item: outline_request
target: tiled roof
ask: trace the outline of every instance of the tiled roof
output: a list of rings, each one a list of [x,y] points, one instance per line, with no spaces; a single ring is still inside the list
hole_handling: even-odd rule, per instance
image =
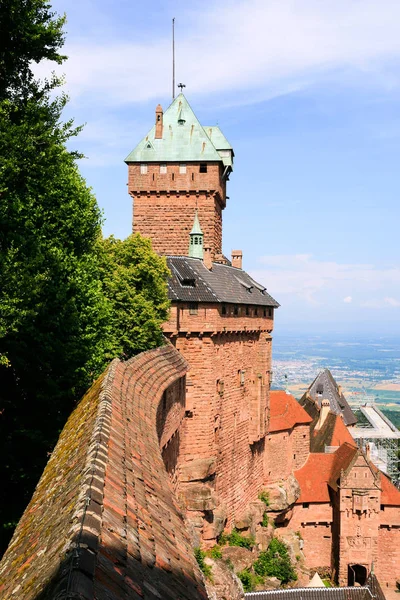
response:
[[[342,469],[346,470],[357,454],[359,449],[345,442],[335,453],[311,453],[307,461],[303,467],[295,472],[295,476],[300,486],[301,494],[296,503],[313,502],[329,502],[330,498],[328,486],[337,489],[337,480],[339,477]]]
[[[334,454],[316,453],[311,453],[305,465],[299,470],[294,473],[295,477],[300,485],[301,494],[296,503],[311,502],[330,502],[328,484],[334,460]]]
[[[170,256],[166,258],[171,273],[171,277],[168,282],[169,298],[173,301],[247,304],[271,307],[279,307],[278,302],[268,294],[264,286],[256,282],[244,270],[220,263],[213,263],[212,270],[208,270],[201,259],[178,256]]]
[[[381,472],[381,504],[388,505],[396,506],[400,506],[400,490],[395,486],[387,475]]]
[[[311,426],[310,445],[311,452],[325,452],[325,446],[339,446],[345,442],[347,442],[355,447],[356,443],[352,437],[341,416],[330,412],[327,416],[322,426],[319,430],[315,430],[315,427],[318,421],[319,414],[318,411]]]
[[[385,600],[385,596],[375,575],[372,572],[368,577],[365,586],[350,587],[312,588],[313,587],[300,588],[280,589],[246,593],[245,600],[320,600],[324,599],[329,600],[369,600],[373,598],[375,600]]]
[[[306,407],[306,397],[309,396],[316,402],[317,402],[319,407],[321,406],[321,400],[325,399],[329,400],[331,410],[336,414],[343,414],[344,421],[346,425],[352,425],[356,423],[357,419],[350,407],[347,401],[329,370],[325,369],[317,376],[300,401],[300,403]]]
[[[57,598],[79,598],[83,600],[121,600],[127,598],[134,600],[176,599],[199,600],[207,598],[202,576],[195,560],[192,547],[161,456],[156,428],[156,411],[164,390],[187,372],[187,363],[171,345],[141,354],[125,363],[116,360],[85,396],[69,419],[28,507],[0,564],[0,598],[11,598],[53,600]]]
[[[225,158],[219,154],[218,150],[233,150],[219,128],[208,128],[209,134],[203,128],[183,94],[179,94],[163,114],[163,133],[160,139],[155,138],[155,124],[149,132],[139,143],[125,159],[126,163],[135,162],[221,162],[225,163]],[[231,166],[232,160],[228,156],[228,162],[225,166]],[[222,148],[217,148],[213,141]]]
[[[279,390],[279,391],[270,391],[270,420],[269,431],[274,432],[293,429],[294,425],[311,423],[312,419],[299,404],[291,394]]]

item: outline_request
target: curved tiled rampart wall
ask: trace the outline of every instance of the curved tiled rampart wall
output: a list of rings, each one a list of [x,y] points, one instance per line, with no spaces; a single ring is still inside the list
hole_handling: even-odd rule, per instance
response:
[[[203,580],[193,556],[193,552],[160,450],[160,440],[168,447],[176,439],[183,411],[183,400],[180,396],[187,367],[186,362],[174,348],[166,346],[142,354],[125,363],[115,360],[84,397],[68,421],[31,501],[20,522],[10,545],[0,564],[0,596],[2,600],[11,599],[38,600],[79,598],[83,600],[156,599],[207,599]],[[160,420],[160,401],[168,431],[157,425],[157,410]]]

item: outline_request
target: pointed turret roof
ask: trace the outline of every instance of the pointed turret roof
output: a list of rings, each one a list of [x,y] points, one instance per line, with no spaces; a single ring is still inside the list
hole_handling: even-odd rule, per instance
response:
[[[203,233],[202,229],[201,228],[198,216],[198,212],[196,208],[195,215],[192,230],[191,229],[190,235],[202,235]]]
[[[124,161],[126,162],[215,162],[224,162],[212,140],[201,125],[184,95],[180,93],[174,100],[163,115],[163,129],[162,138],[155,139],[155,124]],[[220,134],[216,133],[218,145],[224,144],[223,150],[227,150],[226,145],[230,146],[218,128]]]

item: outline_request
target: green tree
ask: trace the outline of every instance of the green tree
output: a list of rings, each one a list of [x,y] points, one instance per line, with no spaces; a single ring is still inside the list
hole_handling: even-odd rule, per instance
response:
[[[117,356],[127,358],[142,351],[162,345],[163,341],[161,324],[168,318],[169,304],[167,293],[167,278],[169,273],[165,259],[160,257],[151,249],[151,241],[135,233],[122,242],[112,236],[99,242],[100,269],[104,292],[111,306],[110,319],[110,346],[108,350],[109,356]]]
[[[0,520],[7,523],[15,521],[26,504],[60,430],[75,401],[104,365],[107,340],[109,306],[103,294],[99,275],[96,242],[100,234],[100,214],[95,199],[78,172],[74,155],[66,150],[65,141],[74,133],[69,122],[63,125],[59,122],[65,98],[50,101],[47,90],[37,90],[26,99],[0,101],[0,357],[0,437],[1,465]]]
[[[38,63],[44,59],[60,64],[66,57],[58,53],[64,42],[63,26],[65,22],[65,16],[55,15],[51,10],[51,5],[43,0],[2,0],[0,14],[0,99],[20,93],[26,94],[27,88],[33,81],[31,66],[32,61]]]
[[[273,538],[270,543],[267,550],[260,553],[259,557],[253,566],[255,573],[261,577],[270,576],[277,577],[282,583],[286,583],[292,580],[296,580],[297,576],[295,571],[292,566],[288,550],[285,544],[276,538]]]

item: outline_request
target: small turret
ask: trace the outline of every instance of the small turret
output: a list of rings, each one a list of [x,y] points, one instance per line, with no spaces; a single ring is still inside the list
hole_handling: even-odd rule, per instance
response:
[[[203,257],[203,239],[204,235],[201,229],[198,217],[198,212],[196,208],[193,226],[190,234],[189,253],[189,257],[199,258],[202,259]]]

